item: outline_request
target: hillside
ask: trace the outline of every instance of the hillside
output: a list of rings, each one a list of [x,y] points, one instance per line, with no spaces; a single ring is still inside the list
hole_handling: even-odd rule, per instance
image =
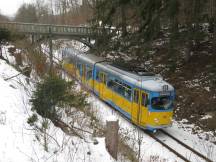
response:
[[[37,81],[31,74],[31,79],[19,73],[11,64],[9,64],[0,58],[0,96],[1,100],[0,115],[0,127],[1,131],[0,138],[0,162],[13,162],[17,161],[22,162],[28,162],[33,161],[42,162],[46,161],[48,162],[59,161],[57,162],[75,161],[80,162],[88,160],[90,162],[99,161],[114,162],[113,158],[107,153],[105,146],[104,138],[102,137],[91,138],[86,133],[86,139],[84,140],[77,137],[66,134],[61,128],[54,126],[49,120],[49,126],[45,133],[36,129],[27,123],[28,119],[33,113],[31,109],[31,105],[30,100],[32,93],[35,89],[35,84]],[[8,52],[8,48],[12,46],[4,47],[4,51],[3,55],[9,59],[13,65],[15,59]],[[45,120],[40,117],[37,126],[42,129],[41,121]],[[97,141],[95,145],[95,141]]]
[[[186,62],[184,59],[176,59],[171,57],[167,56],[168,51],[165,45],[154,46],[157,50],[150,58],[151,65],[151,69],[157,73],[159,73],[172,84],[173,84],[176,89],[175,117],[176,120],[188,119],[189,123],[194,123],[202,129],[206,131],[213,131],[215,136],[216,130],[215,118],[216,112],[216,74],[216,57],[211,47],[208,42],[203,42],[191,54],[190,60]],[[184,46],[180,46],[179,51],[184,58]],[[202,117],[206,115],[210,116],[207,120]],[[200,128],[194,128],[194,132]]]

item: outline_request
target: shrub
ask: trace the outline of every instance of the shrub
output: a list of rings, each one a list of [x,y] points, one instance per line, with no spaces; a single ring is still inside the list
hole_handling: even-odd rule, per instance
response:
[[[80,109],[86,106],[85,95],[80,92],[75,91],[75,86],[73,80],[72,82],[68,82],[62,79],[57,76],[47,76],[42,82],[37,84],[36,89],[33,93],[32,97],[30,101],[32,102],[32,109],[34,110],[43,117],[48,118],[52,120],[58,118],[58,112],[59,112],[61,108],[68,107],[73,107],[80,108]]]

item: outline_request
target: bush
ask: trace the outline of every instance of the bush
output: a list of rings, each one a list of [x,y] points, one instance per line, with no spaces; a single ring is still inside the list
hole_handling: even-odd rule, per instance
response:
[[[58,113],[61,108],[68,107],[74,107],[82,109],[85,105],[86,107],[85,95],[80,92],[76,92],[74,82],[68,82],[56,76],[48,76],[50,77],[46,77],[42,83],[38,83],[36,87],[36,91],[34,91],[31,99],[30,102],[32,102],[32,109],[34,110],[43,117],[48,118],[52,120],[58,118]]]
[[[36,122],[38,121],[38,118],[36,114],[34,114],[28,118],[27,123],[31,126],[33,126],[35,123]]]
[[[8,30],[0,28],[0,44],[2,44],[10,40],[10,32]]]

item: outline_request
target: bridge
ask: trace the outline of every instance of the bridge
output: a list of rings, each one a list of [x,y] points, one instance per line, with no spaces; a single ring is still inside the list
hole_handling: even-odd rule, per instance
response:
[[[63,25],[45,24],[30,23],[10,22],[0,22],[0,28],[9,30],[10,31],[17,33],[26,34],[32,36],[32,42],[39,41],[44,39],[48,39],[49,43],[50,53],[50,67],[52,67],[53,61],[53,50],[52,39],[58,39],[65,38],[79,41],[90,47],[90,48],[93,47],[90,40],[98,37],[103,36],[104,32],[108,34],[112,32],[112,30],[108,30],[101,28],[97,28],[95,29],[90,27],[76,26]]]
[[[53,39],[58,38],[64,38],[77,40],[85,44],[90,47],[92,47],[92,44],[90,43],[90,39],[94,39],[94,38],[102,36],[102,34],[104,31],[104,29],[100,28],[95,29],[90,27],[76,26],[63,25],[45,24],[30,23],[10,22],[0,22],[0,28],[2,28],[19,33],[24,34],[28,34],[34,36],[43,36],[48,37]],[[111,32],[110,30],[106,30],[106,32]]]
[[[9,22],[0,22],[0,27],[3,28],[21,33],[28,34],[37,34],[48,35],[52,34],[54,36],[69,36],[74,37],[72,36],[85,37],[92,37],[96,35],[101,35],[102,33],[102,29],[96,28],[98,29],[94,29],[89,27],[76,26],[62,25],[42,24],[32,23],[27,23]]]

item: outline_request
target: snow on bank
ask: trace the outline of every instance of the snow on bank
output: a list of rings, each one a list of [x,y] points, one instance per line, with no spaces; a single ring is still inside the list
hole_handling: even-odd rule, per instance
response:
[[[29,115],[28,110],[28,94],[25,89],[22,84],[26,84],[25,77],[20,76],[7,82],[7,81],[3,80],[14,75],[19,73],[4,62],[5,61],[0,60],[0,97],[1,101],[0,112],[0,120],[2,121],[0,125],[1,134],[0,135],[0,161],[3,162],[12,161],[10,162],[17,161],[26,161],[31,158],[29,156],[34,152],[28,148],[34,146],[33,138],[34,136],[32,132],[27,130],[27,126],[26,121]]]
[[[0,97],[1,101],[0,112],[0,131],[1,129],[0,138],[0,162],[66,162],[70,162],[74,161],[79,162],[87,161],[90,162],[101,161],[112,162],[114,161],[106,151],[104,142],[104,138],[95,138],[98,142],[98,144],[95,144],[92,139],[87,139],[86,138],[87,142],[83,140],[78,138],[65,135],[60,129],[55,127],[51,123],[47,133],[47,141],[49,142],[48,147],[48,152],[44,151],[43,138],[33,130],[27,123],[27,118],[32,114],[29,99],[31,95],[31,91],[34,86],[30,83],[29,85],[26,77],[22,75],[16,77],[7,81],[5,79],[18,74],[19,72],[9,65],[4,61],[0,60]]]

